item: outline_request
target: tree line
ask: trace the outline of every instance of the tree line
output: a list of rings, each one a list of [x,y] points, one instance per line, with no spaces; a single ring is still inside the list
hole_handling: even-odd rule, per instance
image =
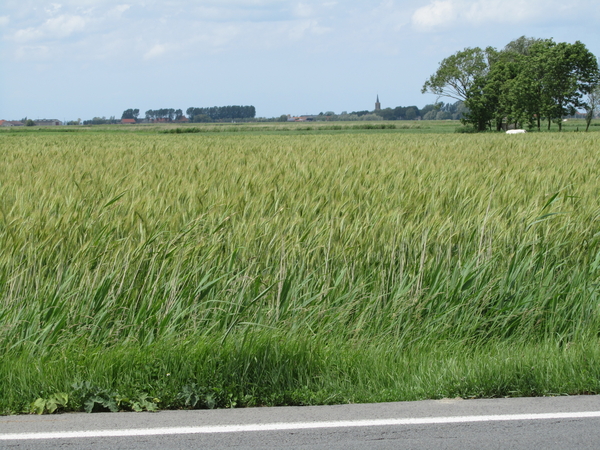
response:
[[[429,104],[420,109],[415,106],[399,106],[395,108],[387,108],[377,111],[373,113],[384,120],[415,120],[419,118],[426,120],[455,120],[462,119],[467,110],[463,101],[457,101],[453,103],[438,102],[434,104]]]
[[[224,106],[216,107],[201,108],[191,107],[186,110],[188,120],[192,122],[209,122],[222,120],[245,119],[251,119],[255,117],[256,111],[254,106]],[[145,119],[155,121],[176,121],[182,119],[184,116],[182,109],[164,108],[154,110],[150,109],[145,112]],[[131,108],[123,111],[121,119],[131,119],[138,120],[140,110]]]
[[[597,108],[598,88],[600,81],[600,72],[596,58],[579,40],[573,44],[555,42],[551,39],[537,39],[523,36],[507,44],[501,51],[489,46],[485,50],[478,47],[465,49],[443,60],[438,69],[424,84],[422,91],[432,93],[440,97],[448,97],[464,102],[465,110],[462,120],[480,131],[491,129],[501,130],[508,124],[540,129],[544,120],[549,128],[555,122],[561,130],[563,117],[572,116],[581,108],[587,111],[588,125]]]
[[[365,110],[348,112],[344,111],[337,115],[334,111],[321,112],[317,115],[310,116],[315,120],[340,121],[367,121],[390,120],[461,120],[467,109],[462,101],[457,101],[453,103],[438,102],[434,104],[428,104],[420,109],[416,106],[398,106],[394,108],[390,107],[375,111]],[[289,118],[285,115],[283,115],[277,120],[285,122]]]
[[[234,106],[195,107],[191,107],[186,110],[187,117],[192,122],[207,122],[223,120],[246,119],[253,119],[256,115],[256,111],[254,106],[242,106],[232,105]]]
[[[179,120],[183,117],[183,113],[181,109],[165,108],[154,110],[146,110],[145,115],[146,119],[151,120],[163,120],[168,121]]]

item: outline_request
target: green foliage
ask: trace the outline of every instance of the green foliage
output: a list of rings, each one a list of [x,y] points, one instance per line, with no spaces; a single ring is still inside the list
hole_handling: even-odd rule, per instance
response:
[[[254,106],[223,106],[219,107],[215,106],[216,107],[204,107],[200,108],[196,107],[191,107],[186,110],[186,113],[189,119],[195,122],[202,122],[237,119],[250,119],[256,117],[256,111]]]
[[[583,95],[591,92],[600,79],[600,71],[595,57],[579,40],[573,44],[557,43],[550,39],[537,39],[522,37],[510,43],[500,53],[491,47],[484,51],[478,48],[465,50],[443,60],[438,70],[425,84],[422,91],[464,100],[468,111],[462,121],[475,126],[480,132],[490,127],[500,131],[504,125],[514,123],[520,126],[536,127],[540,130],[542,117],[548,121],[548,128],[553,121],[562,129],[562,118],[575,113],[576,108],[585,107]]]
[[[479,130],[475,127],[470,125],[465,125],[463,126],[458,127],[455,129],[455,133],[465,134],[465,133],[469,134],[470,133],[477,133],[478,131]]]
[[[153,412],[158,410],[158,404],[160,403],[160,399],[156,398],[151,398],[147,393],[143,392],[131,399],[124,397],[116,397],[117,403],[122,409],[130,409],[131,411],[140,412],[144,411]]]
[[[466,48],[449,57],[445,58],[440,64],[438,70],[423,84],[422,93],[430,92],[440,97],[444,96],[452,98],[456,100],[466,100],[469,96],[470,89],[478,78],[485,76],[489,68],[488,63],[489,58],[494,54],[495,50],[491,48],[484,50],[477,48]]]
[[[56,393],[47,398],[39,398],[32,403],[30,408],[30,412],[40,415],[46,413],[51,414],[67,407],[69,398],[67,393]]]
[[[82,406],[83,410],[88,413],[97,412],[116,412],[120,410],[141,411],[156,411],[160,402],[159,398],[153,398],[144,392],[137,393],[132,397],[123,396],[112,390],[99,387],[87,381],[73,384],[73,397],[77,399],[78,404]]]
[[[121,119],[137,119],[139,115],[139,109],[128,109],[123,112]]]
[[[74,396],[83,407],[84,411],[88,413],[97,412],[106,412],[104,411],[117,412],[119,409],[118,400],[120,397],[114,392],[93,385],[89,382],[81,382],[73,384]]]
[[[181,401],[184,407],[192,409],[234,408],[241,406],[256,406],[254,395],[246,395],[242,398],[239,398],[239,388],[234,385],[223,387],[217,387],[207,388],[196,383],[190,383],[183,386],[182,390],[177,396],[177,400]]]

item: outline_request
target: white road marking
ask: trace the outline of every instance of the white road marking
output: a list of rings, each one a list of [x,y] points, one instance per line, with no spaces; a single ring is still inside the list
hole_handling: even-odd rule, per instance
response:
[[[76,438],[123,437],[170,435],[201,434],[297,430],[309,429],[367,427],[463,423],[484,422],[563,419],[600,418],[600,411],[581,412],[491,415],[444,417],[408,418],[400,419],[354,420],[340,421],[273,423],[212,426],[180,427],[135,429],[124,429],[72,431],[0,434],[0,441],[13,440],[67,439]]]

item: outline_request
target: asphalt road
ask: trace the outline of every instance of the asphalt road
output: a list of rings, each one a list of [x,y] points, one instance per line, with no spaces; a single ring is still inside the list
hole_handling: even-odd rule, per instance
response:
[[[453,400],[314,407],[292,407],[202,411],[169,411],[154,413],[67,414],[40,416],[0,416],[0,449],[183,449],[191,448],[214,449],[230,448],[241,449],[535,449],[600,449],[600,396],[571,397],[474,400]]]

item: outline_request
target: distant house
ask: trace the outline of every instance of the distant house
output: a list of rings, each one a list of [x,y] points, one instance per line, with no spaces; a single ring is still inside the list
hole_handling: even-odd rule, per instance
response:
[[[136,124],[136,120],[134,119],[122,119],[121,122],[121,124]]]
[[[181,118],[175,120],[176,123],[185,123],[189,122],[189,120],[186,116],[182,116]]]
[[[4,127],[23,126],[25,124],[19,121],[14,121],[0,120],[0,126]]]
[[[62,122],[56,119],[36,119],[38,120],[34,120],[35,125],[38,126],[58,126],[62,125]]]

